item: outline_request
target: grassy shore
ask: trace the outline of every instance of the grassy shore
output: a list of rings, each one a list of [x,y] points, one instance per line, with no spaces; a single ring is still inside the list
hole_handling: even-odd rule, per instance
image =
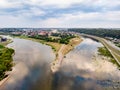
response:
[[[30,40],[41,43],[46,45],[51,46],[51,47],[55,53],[58,52],[61,46],[61,44],[53,42],[47,42],[43,40],[38,39],[30,38],[26,36],[15,36],[13,37],[18,37],[18,38]]]
[[[10,48],[8,48],[2,45],[4,43],[1,44],[0,42],[0,80],[4,79],[6,76],[6,71],[11,71],[12,69],[13,64],[12,61],[13,61],[12,56],[14,52],[14,50]],[[6,43],[5,42],[5,44],[6,44]]]
[[[119,65],[111,54],[106,47],[100,47],[98,50],[99,54],[107,57],[110,58],[110,62],[113,62],[111,63],[118,65],[116,66],[120,67],[120,65]]]
[[[111,52],[111,54],[114,59],[112,59],[112,61],[115,60],[114,63],[115,61],[117,65],[120,66],[120,50],[119,50],[115,48],[111,45],[108,43],[108,41],[103,38],[102,38],[95,36],[84,34],[82,35],[85,36],[86,36],[97,40],[101,42],[106,48],[109,52],[110,54]]]
[[[55,52],[56,54],[58,52],[62,45],[62,44],[55,42],[47,42],[43,40],[38,39],[30,38],[26,36],[15,36],[13,37],[18,37],[18,38],[30,40],[41,43],[46,45],[51,46],[51,47]],[[65,54],[71,50],[72,48],[73,50],[73,47],[80,43],[82,40],[80,37],[74,37],[76,38],[72,38],[69,43],[70,44],[66,44],[68,50],[65,50],[63,53]]]
[[[70,44],[65,45],[65,47],[62,51],[62,54],[65,55],[70,51],[73,49],[74,49],[75,46],[79,44],[82,40],[80,37],[75,37],[77,38],[72,38],[69,43]]]
[[[54,42],[47,42],[43,40],[38,39],[30,38],[26,36],[15,36],[22,39],[24,39],[31,40],[37,42],[50,46],[51,46],[51,47],[54,51],[56,53],[57,55],[57,53],[60,49],[63,44],[62,44]],[[76,38],[72,38],[68,44],[64,44],[65,45],[65,49],[63,50],[62,51],[63,54],[65,55],[66,54],[71,50],[83,40],[79,37],[74,37]]]

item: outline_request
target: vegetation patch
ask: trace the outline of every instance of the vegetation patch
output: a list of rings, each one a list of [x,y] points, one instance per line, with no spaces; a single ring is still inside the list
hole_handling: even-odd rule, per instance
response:
[[[110,62],[112,62],[112,63],[117,65],[119,68],[120,66],[116,61],[109,51],[108,51],[106,47],[99,47],[98,51],[100,55],[102,55],[110,58]]]
[[[120,39],[120,30],[114,29],[115,30],[111,29],[100,29],[102,28],[98,29],[92,29],[94,28],[90,29],[85,29],[81,28],[80,30],[80,28],[76,29],[75,28],[67,30],[70,31],[81,33],[93,35],[101,37],[109,37],[116,38]]]
[[[2,45],[0,45],[0,49],[4,48],[4,46]]]
[[[57,33],[55,34],[50,35],[52,36],[45,35],[41,35],[29,36],[29,38],[33,38],[43,40],[47,42],[53,42],[63,44],[68,44],[70,40],[70,39],[75,38],[75,36],[71,34],[63,34]]]
[[[5,75],[6,71],[11,71],[12,70],[13,62],[12,64],[13,58],[12,60],[12,55],[14,52],[14,50],[10,48],[5,47],[1,45],[0,46],[0,80],[1,80],[6,77],[6,73]]]
[[[75,46],[79,44],[82,40],[80,37],[75,37],[77,38],[73,38],[68,42],[70,43],[66,45],[64,49],[65,50],[62,50],[63,55],[65,55],[70,51],[73,49],[74,49]]]

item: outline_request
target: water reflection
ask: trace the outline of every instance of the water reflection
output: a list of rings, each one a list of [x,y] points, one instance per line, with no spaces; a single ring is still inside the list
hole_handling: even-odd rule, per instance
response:
[[[96,55],[96,54],[98,47],[102,46],[102,44],[91,39],[87,38],[85,38],[83,42],[79,45],[72,51],[68,54],[67,55],[65,59],[64,57],[60,71],[55,74],[54,77],[53,83],[55,87],[54,90],[103,90],[107,88],[111,90],[114,90],[113,86],[114,87],[119,87],[119,83],[117,83],[120,79],[120,73],[116,66],[109,62],[104,60],[101,59],[103,58],[96,57],[96,60],[93,59],[93,56]],[[113,82],[114,80],[114,84]]]
[[[110,87],[113,86],[113,82],[114,84],[119,86],[119,82],[117,85],[115,81],[120,79],[120,73],[116,66],[115,66],[111,63],[105,60],[99,56],[98,55],[94,61],[93,56],[94,55],[96,55],[97,49],[98,47],[102,46],[102,44],[98,42],[88,38],[84,38],[83,42],[80,44],[73,50],[67,54],[62,63],[60,70],[54,74],[51,73],[50,68],[50,63],[55,57],[50,47],[37,43],[28,40],[18,39],[14,39],[13,43],[9,45],[9,47],[13,47],[16,51],[16,53],[14,57],[14,61],[17,63],[14,68],[12,74],[7,82],[2,89],[3,90],[102,90],[106,88],[106,87]],[[115,89],[110,89],[113,90]]]
[[[68,54],[67,54],[62,63],[62,65],[60,71],[55,74],[54,77],[53,83],[55,87],[54,90],[94,90],[98,89],[96,90],[101,90],[101,87],[99,85],[95,84],[95,80],[90,77],[92,73],[91,73],[93,68],[91,63],[92,61],[92,57],[97,50],[97,47],[103,46],[98,42],[94,41],[91,39],[83,39],[85,40],[72,51]]]
[[[55,56],[53,52],[49,46],[43,45],[39,43],[27,40],[21,39],[14,39],[14,42],[8,45],[8,47],[11,47],[15,49],[14,61],[16,64],[14,68],[13,69],[12,74],[11,74],[9,79],[8,80],[5,84],[3,88],[2,86],[2,90],[30,90],[31,86],[38,82],[44,84],[45,82],[44,83],[45,78],[48,85],[48,83],[46,78],[50,75],[50,71],[51,72],[49,68],[50,68],[50,63],[51,63],[53,59],[54,61]],[[40,81],[42,82],[39,82]]]

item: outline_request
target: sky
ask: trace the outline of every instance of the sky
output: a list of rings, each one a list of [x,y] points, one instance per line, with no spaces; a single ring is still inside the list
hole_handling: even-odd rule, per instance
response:
[[[30,28],[28,27],[41,28],[120,28],[120,0],[0,0],[0,26],[1,28],[6,27],[25,27]]]

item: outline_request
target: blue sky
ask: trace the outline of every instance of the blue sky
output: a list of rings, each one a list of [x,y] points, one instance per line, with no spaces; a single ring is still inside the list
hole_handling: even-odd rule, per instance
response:
[[[41,28],[48,27],[46,28],[59,27],[63,28],[75,27],[80,28],[78,27],[90,28],[94,27],[95,28],[120,28],[120,0],[0,0],[0,27],[32,27]]]

